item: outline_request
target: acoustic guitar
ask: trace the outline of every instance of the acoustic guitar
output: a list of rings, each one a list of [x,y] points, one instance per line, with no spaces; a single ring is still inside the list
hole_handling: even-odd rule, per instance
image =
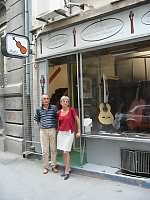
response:
[[[139,84],[136,91],[136,96],[134,100],[131,104],[129,108],[129,110],[127,114],[127,125],[130,130],[133,130],[139,127],[140,127],[140,126],[142,123],[143,116],[143,112],[145,108],[145,100],[139,97],[140,87],[141,87],[140,82]]]
[[[114,118],[111,112],[111,107],[108,102],[109,93],[108,90],[108,82],[106,77],[103,73],[103,84],[104,92],[103,94],[104,98],[104,102],[99,105],[100,112],[98,118],[100,122],[101,123],[105,125],[111,125],[113,123],[114,119]]]

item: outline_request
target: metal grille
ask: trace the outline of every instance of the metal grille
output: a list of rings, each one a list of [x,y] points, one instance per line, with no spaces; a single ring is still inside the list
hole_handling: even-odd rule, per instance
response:
[[[135,156],[135,152],[132,150],[121,149],[121,169],[126,170],[130,172],[133,172],[134,174],[136,167]]]
[[[41,150],[40,137],[39,128],[36,122],[34,122],[34,114],[37,107],[40,106],[40,101],[42,93],[43,92],[41,88],[39,88],[40,80],[39,68],[38,64],[28,64],[24,66],[24,132],[25,146],[25,150],[23,154],[25,156],[32,155],[36,155],[41,156]]]
[[[136,171],[137,173],[141,173],[150,174],[150,152],[138,151],[135,152],[136,164]]]
[[[143,151],[137,150],[131,150],[125,149],[121,149],[121,170],[124,171],[130,172],[138,174],[150,174],[150,152]]]

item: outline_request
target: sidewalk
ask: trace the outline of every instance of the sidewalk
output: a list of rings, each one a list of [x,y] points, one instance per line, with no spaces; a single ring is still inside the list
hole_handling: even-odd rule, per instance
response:
[[[115,199],[122,200],[149,200],[150,189],[148,189],[141,187],[110,180],[108,177],[102,174],[101,175],[97,172],[91,173],[89,169],[74,168],[73,172],[68,180],[64,181],[60,174],[63,172],[60,168],[58,174],[55,174],[50,170],[49,174],[43,175],[42,170],[42,164],[41,160],[35,159],[25,159],[21,156],[20,156],[6,152],[0,152],[0,178],[1,176],[0,185],[0,200],[41,200],[46,199],[59,200],[57,199],[66,200],[76,200],[74,199],[83,200],[90,200],[92,199],[97,200],[101,199],[102,200],[117,200]],[[94,177],[88,177],[92,175]]]
[[[75,166],[71,166],[73,173],[80,175],[85,176],[96,178],[100,178],[108,180],[120,182],[131,185],[139,186],[141,187],[150,189],[150,178],[143,177],[139,177],[127,175],[124,175],[120,173],[118,173],[118,168],[114,168],[105,166],[96,165],[88,163],[86,164],[85,164],[81,167]],[[0,159],[6,155],[9,159],[16,160],[19,158],[23,159],[22,158],[22,157],[18,155],[9,153],[7,152],[2,152]],[[39,164],[42,165],[42,161],[38,159],[30,159],[33,161],[39,165]],[[58,163],[60,170],[63,167],[61,163]],[[26,159],[25,157],[24,159]]]
[[[124,175],[120,173],[118,173],[118,169],[117,168],[113,168],[105,166],[101,166],[92,164],[87,163],[89,164],[86,164],[82,167],[80,168],[76,167],[72,167],[76,173],[83,175],[85,175],[97,178],[98,177],[109,180],[116,181],[132,185],[139,186],[145,188],[149,188],[150,190],[150,178],[143,177],[139,177],[127,175]]]

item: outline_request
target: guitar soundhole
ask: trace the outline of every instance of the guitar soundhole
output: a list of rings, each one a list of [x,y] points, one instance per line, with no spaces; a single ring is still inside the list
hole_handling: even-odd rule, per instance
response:
[[[106,112],[108,111],[108,107],[107,109],[106,104],[103,108],[103,111]]]

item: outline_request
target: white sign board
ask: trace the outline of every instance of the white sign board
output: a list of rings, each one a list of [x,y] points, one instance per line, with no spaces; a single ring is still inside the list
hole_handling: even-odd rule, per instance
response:
[[[5,34],[7,35],[2,36],[1,42],[2,44],[2,54],[7,57],[12,57],[21,58],[29,56],[29,50],[30,52],[29,44],[29,40],[26,36],[10,33]]]
[[[49,33],[38,38],[37,43],[37,58],[40,58],[48,56],[58,55],[64,53],[76,52],[77,50],[88,49],[94,47],[98,47],[102,48],[104,46],[108,44],[119,43],[117,42],[127,41],[138,38],[142,38],[150,35],[150,3],[142,6],[123,11],[121,12],[104,17],[100,17],[96,19],[77,25],[54,32]]]

